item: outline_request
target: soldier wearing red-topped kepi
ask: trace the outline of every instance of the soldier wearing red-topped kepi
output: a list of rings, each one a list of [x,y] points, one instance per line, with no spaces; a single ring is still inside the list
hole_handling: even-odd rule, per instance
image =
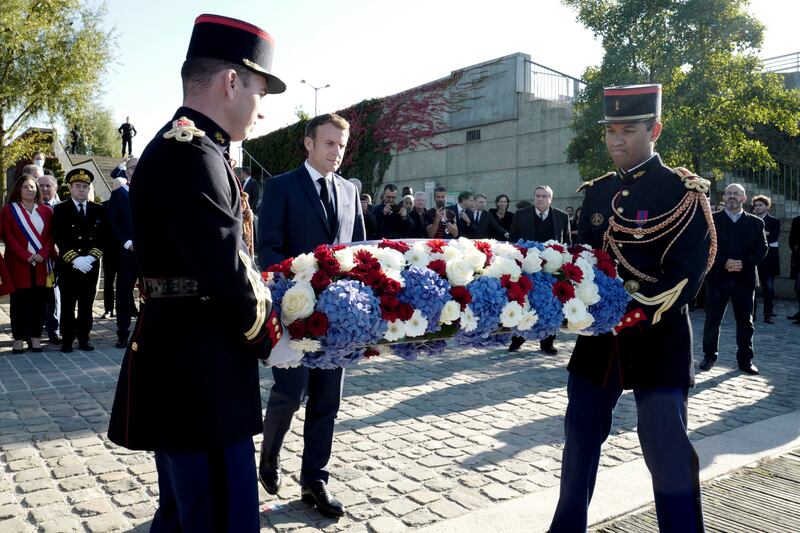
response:
[[[694,385],[692,336],[687,304],[694,297],[715,255],[716,237],[706,193],[710,183],[682,168],[672,169],[664,165],[653,147],[663,129],[660,120],[661,88],[659,84],[607,87],[604,93],[605,146],[618,169],[579,187],[585,194],[578,226],[578,242],[607,250],[617,262],[620,275],[631,298],[629,310],[614,333],[579,337],[569,363],[568,404],[565,420],[566,441],[562,459],[560,497],[549,532],[553,533],[587,531],[588,507],[594,488],[601,448],[612,427],[613,411],[623,389],[633,389],[638,413],[637,430],[645,461],[651,473],[659,530],[686,533],[703,530],[698,458],[687,434],[687,390]]]
[[[253,436],[262,430],[258,361],[267,358],[283,331],[272,310],[271,297],[246,246],[240,185],[229,164],[229,142],[244,140],[262,116],[259,107],[265,95],[284,92],[285,84],[272,74],[273,39],[266,31],[243,21],[215,15],[202,15],[196,18],[186,59],[182,66],[183,104],[142,153],[130,191],[132,238],[145,301],[122,362],[109,428],[109,439],[129,449],[154,450],[159,479],[159,505],[150,531],[258,532],[259,528],[258,496]],[[165,200],[164,185],[173,181],[176,168],[189,181],[180,205]]]

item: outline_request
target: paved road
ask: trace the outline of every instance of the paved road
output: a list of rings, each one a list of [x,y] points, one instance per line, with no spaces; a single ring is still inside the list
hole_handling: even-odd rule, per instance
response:
[[[278,499],[261,493],[262,525],[280,531],[373,531],[382,533],[429,525],[553,487],[558,483],[566,401],[566,363],[575,337],[562,335],[556,343],[561,353],[550,357],[531,350],[510,355],[502,350],[448,350],[444,355],[409,363],[393,357],[368,361],[348,370],[335,439],[331,489],[348,507],[348,514],[339,521],[324,519],[299,500],[298,474],[302,444],[302,409],[287,438],[283,465],[288,476]],[[157,479],[151,453],[126,451],[108,442],[105,433],[122,351],[114,348],[113,321],[97,320],[96,352],[63,354],[55,350],[34,354],[0,356],[0,527],[0,531],[86,531],[147,530],[157,503]],[[760,376],[750,377],[736,370],[732,315],[723,324],[720,361],[712,371],[700,374],[690,401],[690,433],[696,440],[800,409],[800,357],[800,329],[783,318],[795,310],[786,302],[779,302],[777,325],[758,324],[755,342]],[[621,397],[613,429],[601,461],[604,469],[635,461],[642,456],[635,433],[636,417],[632,394]],[[0,350],[11,352],[7,326],[0,333]],[[265,400],[271,383],[270,371],[263,369],[261,383]],[[693,312],[694,331],[702,331],[703,312]],[[0,306],[0,324],[8,324],[8,305]]]

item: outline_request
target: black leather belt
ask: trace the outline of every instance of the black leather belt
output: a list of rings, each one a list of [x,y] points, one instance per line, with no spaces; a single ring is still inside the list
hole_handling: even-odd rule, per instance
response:
[[[198,296],[198,283],[196,279],[192,278],[143,278],[144,290],[146,298],[160,298],[183,297]]]

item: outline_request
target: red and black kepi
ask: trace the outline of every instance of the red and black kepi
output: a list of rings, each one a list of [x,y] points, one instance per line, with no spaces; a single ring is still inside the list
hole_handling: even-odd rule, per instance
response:
[[[660,118],[661,109],[661,84],[642,84],[640,85],[630,85],[606,87],[604,91],[604,120],[599,120],[600,124],[647,121]]]
[[[225,60],[241,65],[267,78],[268,94],[276,94],[284,92],[286,88],[285,83],[271,73],[274,48],[274,38],[262,29],[247,22],[214,14],[202,14],[196,18],[186,58],[197,57],[206,57]]]

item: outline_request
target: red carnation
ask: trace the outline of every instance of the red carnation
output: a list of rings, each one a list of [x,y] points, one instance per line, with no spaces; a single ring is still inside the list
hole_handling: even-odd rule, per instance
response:
[[[567,280],[572,281],[576,283],[580,283],[583,279],[583,273],[581,269],[577,266],[571,263],[564,263],[561,268],[563,273]]]
[[[522,254],[523,258],[527,256],[528,250],[527,248],[521,246],[515,245],[515,248]]]
[[[271,272],[282,273],[287,276],[291,276],[291,267],[293,258],[289,258],[277,264],[272,265],[267,268],[267,272]]]
[[[560,253],[565,253],[566,249],[562,246],[557,244],[550,244],[546,246],[559,252]]]
[[[414,313],[414,309],[410,304],[406,303],[401,303],[397,308],[397,313],[400,320],[406,321],[410,319]]]
[[[400,284],[397,280],[387,277],[385,281],[384,285],[382,289],[385,294],[396,295],[400,293],[402,288]]]
[[[384,285],[386,277],[381,270],[372,270],[365,273],[364,279],[364,283],[369,286],[375,289],[380,289]]]
[[[316,247],[313,251],[314,256],[317,257],[319,253],[323,255],[329,253],[329,250],[328,245],[322,244]]]
[[[487,242],[483,241],[474,241],[474,244],[477,249],[486,255],[486,260],[484,266],[489,266],[491,259],[493,256],[491,249],[491,244]]]
[[[406,253],[410,248],[405,242],[401,241],[395,241],[384,239],[378,244],[378,248],[389,248],[397,251],[401,253]]]
[[[533,285],[532,281],[527,277],[525,276],[520,276],[518,283],[523,290],[524,290],[526,294],[532,289]]]
[[[318,295],[331,284],[331,279],[326,271],[322,270],[318,270],[318,271],[314,273],[310,281],[310,283]]]
[[[606,261],[611,261],[611,258],[609,254],[603,250],[599,249],[595,249],[591,251],[599,262]]]
[[[301,339],[305,337],[307,333],[306,326],[303,320],[297,320],[288,325],[288,330],[291,338],[297,340]]]
[[[326,315],[320,312],[313,312],[306,320],[306,326],[308,331],[312,336],[317,337],[325,335],[328,331],[329,323]]]
[[[438,259],[430,262],[426,267],[432,270],[445,279],[446,275],[446,264],[444,260]]]
[[[610,260],[604,261],[598,261],[597,268],[599,269],[610,278],[617,278],[616,266],[614,262]]]
[[[562,304],[575,297],[575,293],[574,288],[572,284],[566,281],[558,281],[553,285],[552,292],[558,299]]]
[[[342,250],[346,248],[347,248],[347,246],[342,244],[338,244],[330,247],[331,251],[334,252]]]
[[[455,287],[451,287],[450,292],[452,298],[460,304],[462,310],[466,308],[467,304],[472,303],[472,298],[471,294],[467,288],[463,286],[457,286]]]
[[[506,288],[508,287],[511,282],[511,277],[509,274],[505,274],[500,277],[501,285],[501,287]]]
[[[328,254],[320,259],[318,259],[319,267],[330,275],[332,276],[336,275],[340,273],[340,263],[332,254]]]
[[[427,240],[427,244],[430,249],[432,253],[443,253],[446,245],[446,241],[439,239]]]

